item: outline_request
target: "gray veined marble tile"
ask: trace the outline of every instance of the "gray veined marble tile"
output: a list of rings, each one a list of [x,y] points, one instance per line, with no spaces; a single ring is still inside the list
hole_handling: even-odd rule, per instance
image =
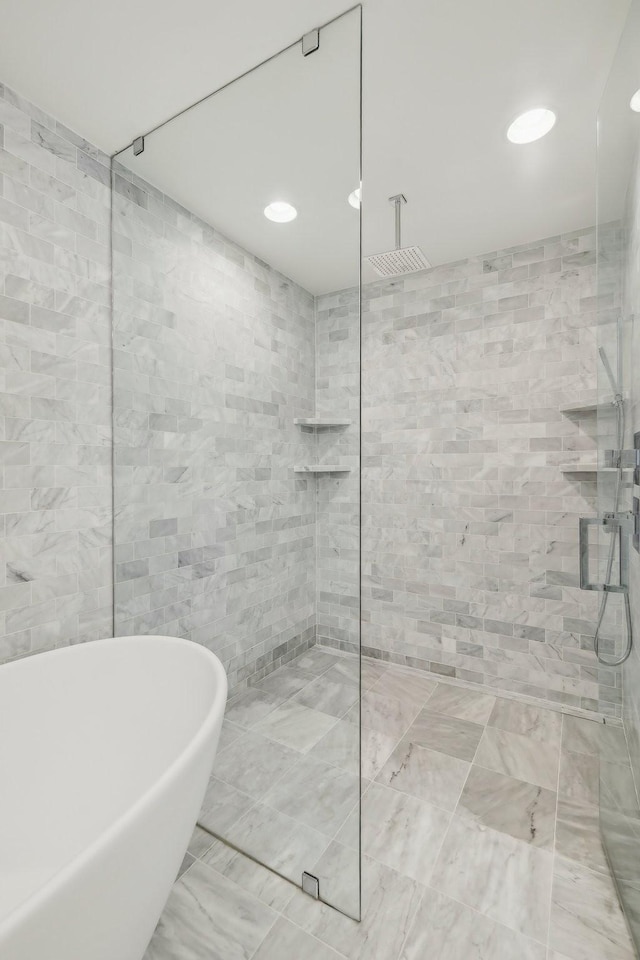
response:
[[[400,960],[484,960],[546,960],[546,949],[543,944],[523,936],[466,906],[431,889],[427,889],[403,948]]]
[[[396,743],[394,739],[375,730],[362,728],[362,752],[360,757],[360,732],[357,724],[348,720],[338,720],[318,743],[309,750],[310,757],[341,768],[357,776],[360,768],[360,758],[362,763],[362,776],[365,781],[375,777],[391,753]]]
[[[339,768],[321,762],[305,755],[264,797],[265,804],[331,838],[344,822],[358,801],[360,792],[359,778]]]
[[[246,856],[219,840],[211,838],[213,843],[201,858],[207,865],[213,868],[273,909],[281,911],[290,900],[296,890],[293,884],[279,876],[273,871]]]
[[[629,754],[624,731],[621,726],[609,725],[565,714],[563,721],[562,748],[573,753],[594,755],[599,756],[610,762],[629,763]]]
[[[337,722],[335,718],[316,710],[311,709],[293,701],[289,700],[281,704],[261,720],[254,724],[253,729],[260,734],[301,752],[306,752],[316,744]]]
[[[218,753],[230,746],[233,742],[246,733],[245,729],[225,719],[222,728],[218,745]]]
[[[603,807],[621,812],[630,817],[640,820],[640,811],[633,773],[629,766],[622,764],[605,762],[600,760],[600,801]]]
[[[332,841],[317,862],[311,866],[310,872],[319,879],[320,897],[323,902],[333,905],[354,919],[359,918],[360,906],[360,850]]]
[[[571,960],[634,960],[635,954],[612,880],[604,874],[592,871],[572,861],[556,856],[554,876],[549,945]]]
[[[362,727],[375,730],[396,741],[396,742],[405,734],[418,713],[419,709],[415,704],[392,697],[376,693],[375,689],[370,689],[363,694],[360,706]],[[354,707],[350,712],[347,718],[357,722],[358,707]]]
[[[546,788],[553,791],[557,790],[559,758],[560,751],[558,746],[515,733],[508,732],[499,728],[488,726],[484,731],[475,760],[478,765]]]
[[[188,853],[192,855],[195,859],[201,858],[204,853],[208,850],[214,841],[214,838],[205,830],[196,825],[188,846]]]
[[[571,859],[593,870],[610,873],[601,839],[599,810],[597,806],[560,797],[558,802],[555,847],[557,853],[567,859]]]
[[[451,815],[445,811],[415,797],[404,794],[374,782],[362,797],[362,852],[368,856],[421,883],[428,883]],[[355,848],[357,844],[357,809],[336,837],[338,841]]]
[[[252,732],[234,742],[226,749],[217,755],[214,765],[214,776],[230,784],[243,793],[256,799],[262,799],[269,788],[291,769],[300,756],[298,752]]]
[[[292,698],[293,701],[336,718],[342,717],[353,705],[359,698],[359,689],[351,683],[339,682],[328,678],[327,674],[323,674],[306,686]]]
[[[436,682],[418,671],[400,670],[390,667],[386,671],[371,688],[376,694],[395,698],[412,704],[418,708],[422,708],[434,692],[437,686]]]
[[[488,722],[490,727],[496,727],[509,732],[519,734],[544,743],[549,746],[560,746],[562,723],[562,714],[551,710],[514,700],[498,698]]]
[[[618,881],[622,880],[636,884],[640,884],[640,835],[639,822],[633,818],[629,818],[622,813],[601,807],[600,814],[600,825],[602,832],[602,840],[607,853],[613,874]]]
[[[252,688],[230,701],[225,712],[225,719],[241,727],[249,728],[268,714],[282,702],[282,698],[257,688]]]
[[[287,699],[296,694],[315,678],[315,674],[287,664],[275,671],[262,680],[255,684],[256,688],[283,700]]]
[[[460,816],[492,828],[531,845],[552,851],[553,847],[556,806],[556,792],[507,776],[474,764],[465,783],[456,812]]]
[[[145,955],[145,960],[207,960],[216,956],[231,960],[250,960],[276,919],[277,914],[250,894],[214,870],[200,862],[196,862],[175,885]]]
[[[313,673],[317,676],[323,673],[336,663],[341,658],[335,654],[316,646],[312,648],[293,660],[290,665],[308,672]]]
[[[469,762],[473,760],[484,729],[481,725],[442,714],[429,712],[428,705],[420,713],[406,734],[407,739],[420,745]]]
[[[464,720],[484,725],[488,721],[496,702],[495,697],[460,687],[439,683],[435,691],[428,701],[427,709],[432,712],[446,714]]]
[[[306,931],[342,953],[351,960],[389,960],[398,956],[423,892],[423,887],[407,877],[369,858],[364,856],[362,871],[362,922],[358,923],[339,913],[331,907],[317,903],[301,892],[297,892],[285,909],[285,916]]]
[[[344,956],[335,951],[330,947],[304,931],[281,916],[263,942],[252,960],[298,960],[305,958],[316,960],[339,960]]]
[[[558,794],[563,798],[597,806],[599,802],[600,778],[600,762],[598,756],[587,754],[578,754],[563,750],[561,755]]]
[[[470,768],[470,763],[423,746],[413,740],[408,734],[397,746],[376,778],[377,782],[392,788],[430,802],[445,810],[454,811]]]
[[[230,784],[212,775],[209,781],[201,809],[197,821],[212,832],[224,835],[230,826],[248,811],[256,803],[256,798],[249,796]]]
[[[302,872],[309,869],[309,864],[315,863],[327,847],[328,841],[326,836],[262,803],[258,803],[245,815],[233,824],[225,834],[225,838],[252,857],[265,864],[296,884],[300,884]]]
[[[431,881],[433,888],[473,908],[519,933],[546,943],[552,876],[552,854],[477,823],[454,816],[444,841]]]

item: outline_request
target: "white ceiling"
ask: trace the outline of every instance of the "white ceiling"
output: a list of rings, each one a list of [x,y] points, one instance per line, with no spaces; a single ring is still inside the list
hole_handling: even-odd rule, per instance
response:
[[[585,226],[594,221],[595,115],[630,0],[364,0],[364,254],[382,251],[393,246],[392,218],[387,198],[400,190],[407,196],[402,243],[420,245],[434,265]],[[343,10],[349,0],[173,0],[0,0],[0,79],[110,153]],[[507,143],[505,129],[516,114],[536,105],[547,105],[559,114],[556,128],[539,143],[518,147]],[[309,286],[331,286],[331,277],[318,274]]]

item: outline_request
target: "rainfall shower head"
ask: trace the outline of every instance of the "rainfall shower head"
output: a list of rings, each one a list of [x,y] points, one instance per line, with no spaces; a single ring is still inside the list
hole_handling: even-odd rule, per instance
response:
[[[418,246],[414,246],[402,248],[401,243],[401,206],[407,202],[403,193],[388,198],[395,206],[395,224],[396,248],[390,251],[365,257],[379,276],[386,278],[399,276],[428,268],[432,266]]]

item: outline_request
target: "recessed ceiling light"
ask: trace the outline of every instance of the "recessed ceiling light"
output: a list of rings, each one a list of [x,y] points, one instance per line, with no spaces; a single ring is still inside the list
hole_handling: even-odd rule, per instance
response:
[[[545,108],[537,108],[526,112],[516,118],[508,128],[507,136],[510,141],[517,144],[524,144],[532,142],[546,135],[553,127],[556,121],[556,116],[554,112]]]
[[[361,188],[359,187],[350,193],[348,197],[348,201],[351,206],[356,209],[360,208],[361,198]]]
[[[264,214],[269,220],[280,223],[290,222],[297,217],[297,212],[296,208],[287,202],[283,201],[274,201],[266,206],[264,210]]]
[[[640,89],[635,92],[630,101],[630,107],[632,111],[640,113]]]

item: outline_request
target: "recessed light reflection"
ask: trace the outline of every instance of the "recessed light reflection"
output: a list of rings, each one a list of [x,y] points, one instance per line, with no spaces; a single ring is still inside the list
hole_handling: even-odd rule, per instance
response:
[[[359,187],[350,193],[348,197],[348,201],[351,206],[356,209],[360,208],[361,200],[361,188]]]
[[[283,201],[275,201],[264,207],[264,215],[271,221],[279,223],[285,223],[294,220],[297,216],[297,212],[296,208],[287,202]]]
[[[640,113],[640,89],[635,92],[630,101],[630,107],[632,111]]]
[[[556,114],[545,108],[537,108],[526,112],[516,118],[508,129],[507,136],[510,141],[517,144],[524,144],[532,142],[546,135],[553,127],[556,121]]]

